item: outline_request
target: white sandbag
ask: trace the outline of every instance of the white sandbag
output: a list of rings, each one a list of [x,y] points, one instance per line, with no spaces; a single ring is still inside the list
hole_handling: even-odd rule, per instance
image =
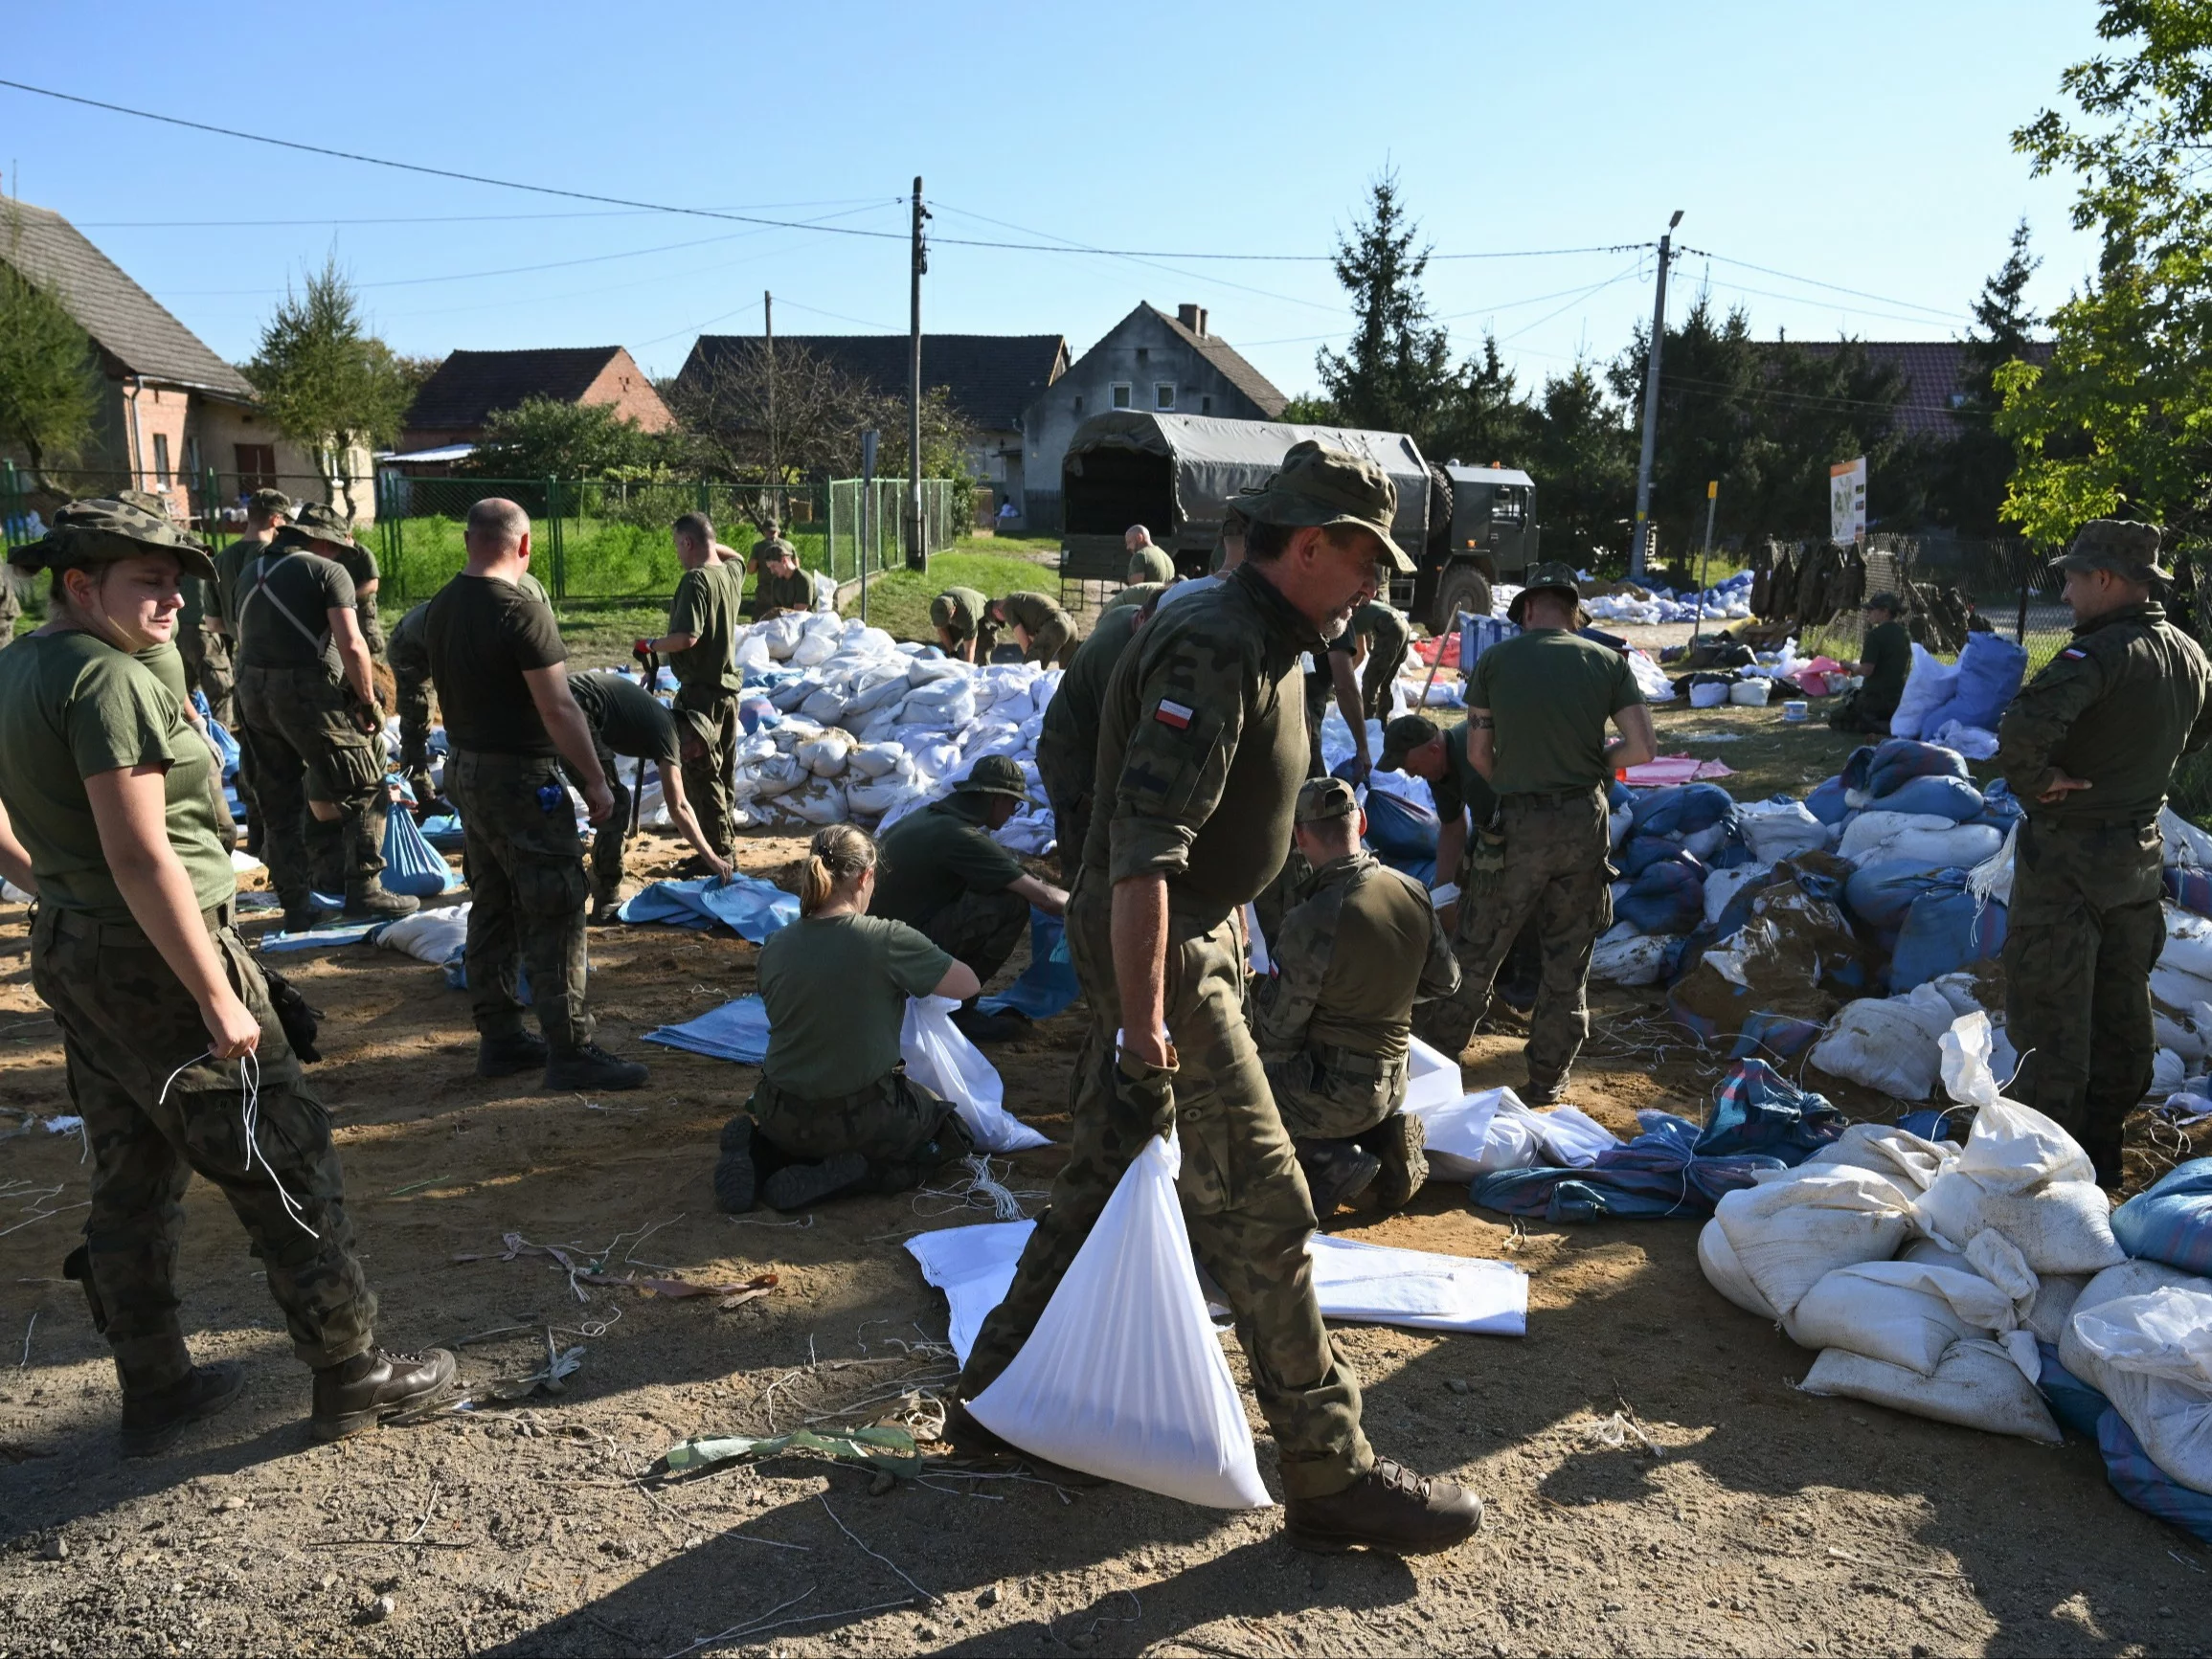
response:
[[[1956,719],[1944,721],[1930,736],[1930,741],[1953,750],[1969,760],[1988,760],[1995,757],[2000,746],[1998,734],[1988,729],[1968,725]]]
[[[801,743],[812,741],[823,736],[828,728],[794,711],[778,725],[774,730],[764,734],[776,751],[787,755],[792,753]]]
[[[1810,1289],[1784,1322],[1785,1332],[1802,1346],[1815,1349],[1838,1348],[1932,1376],[1952,1342],[1973,1335],[1988,1336],[2018,1324],[2014,1300],[1966,1267],[1909,1261],[1864,1262],[1834,1270]]]
[[[1860,812],[1843,826],[1836,850],[1838,855],[1856,863],[1865,862],[1897,837],[1909,830],[1938,830],[1955,826],[1954,820],[1938,815],[1915,815],[1874,808]]]
[[[1772,873],[1771,863],[1751,863],[1726,869],[1711,870],[1704,879],[1704,891],[1705,921],[1717,926],[1727,906],[1743,888],[1769,881]]]
[[[1409,1109],[1409,1113],[1423,1120],[1430,1179],[1462,1181],[1482,1174],[1534,1166],[1539,1154],[1539,1137],[1516,1093],[1509,1087],[1497,1087],[1466,1095],[1449,1104]],[[1509,1103],[1512,1110],[1501,1110]]]
[[[1799,800],[1782,798],[1737,804],[1737,819],[1742,832],[1756,860],[1765,864],[1807,851],[1825,849],[1834,833]]]
[[[868,666],[855,678],[846,702],[845,717],[848,724],[857,719],[870,715],[903,701],[909,689],[906,670],[902,662],[894,662]]]
[[[2076,1299],[2071,1314],[2078,1315],[2115,1301],[2148,1295],[2167,1288],[2212,1294],[2212,1280],[2149,1258],[2129,1260],[2091,1276]],[[2057,1342],[2061,1365],[2076,1377],[2088,1381],[2100,1360],[2083,1345],[2069,1316]]]
[[[1709,1220],[1700,1231],[1698,1252],[1700,1266],[1710,1285],[1738,1308],[1771,1321],[1779,1317],[1744,1270],[1717,1218]]]
[[[935,729],[958,729],[966,727],[976,716],[974,689],[965,680],[956,678],[934,681],[910,692],[901,706],[897,722],[900,726]]]
[[[1689,702],[1692,708],[1709,708],[1726,705],[1729,700],[1730,687],[1727,684],[1707,682],[1691,684],[1689,691]]]
[[[847,821],[848,814],[845,789],[834,781],[824,778],[814,778],[802,788],[785,794],[779,799],[780,807],[807,823],[819,826]]]
[[[1612,848],[1617,850],[1623,843],[1633,829],[1634,821],[1634,808],[1632,803],[1613,810],[1609,814],[1609,843]]]
[[[990,1062],[949,1018],[959,1005],[958,998],[932,996],[908,998],[899,1043],[909,1078],[952,1104],[982,1152],[1009,1153],[1049,1145],[1049,1138],[1004,1110],[1004,1081]]]
[[[422,908],[371,930],[366,938],[372,943],[432,964],[441,964],[465,946],[469,903]]]
[[[1861,865],[1876,862],[1904,861],[1938,867],[1973,868],[2000,854],[2007,838],[1994,826],[1958,823],[1938,815],[1902,814],[1874,809],[1860,813],[1845,826],[1837,850],[1841,857]]]
[[[1972,1338],[1952,1343],[1931,1376],[1837,1348],[1821,1352],[1799,1388],[1807,1394],[1858,1400],[1937,1421],[2052,1445],[2062,1444],[2063,1436],[2041,1395],[2002,1346],[1989,1340]]]
[[[843,732],[824,736],[797,746],[792,755],[816,777],[834,778],[845,773],[852,746],[848,737]]]
[[[2178,1483],[2212,1494],[2212,1291],[2168,1286],[2146,1293],[2109,1300],[2073,1313],[2073,1334],[2091,1369],[2077,1375],[2106,1394],[2158,1468]]]
[[[751,629],[734,645],[734,661],[740,673],[759,674],[765,672],[774,661],[768,638],[757,629]]]
[[[967,1406],[985,1426],[1015,1446],[1052,1462],[1193,1503],[1233,1509],[1268,1507],[1272,1502],[1258,1475],[1250,1427],[1199,1285],[1175,1182],[1181,1160],[1178,1147],[1156,1136],[1131,1163],[1013,1362]]]
[[[1676,941],[1675,935],[1645,935],[1637,933],[1632,923],[1618,923],[1593,946],[1588,976],[1593,981],[1627,986],[1642,986],[1656,983],[1662,977],[1667,951]]]
[[[2159,1047],[2155,1052],[2151,1092],[2154,1097],[2160,1097],[2178,1091],[2187,1078],[2188,1068],[2179,1053],[2171,1048]]]
[[[1890,736],[1921,739],[1927,720],[1952,699],[1959,671],[1955,665],[1943,663],[1915,641],[1911,646],[1911,661],[1907,683],[1890,723]]]
[[[824,725],[833,724],[843,718],[847,706],[846,698],[835,689],[825,685],[815,689],[798,705],[799,712]]]
[[[1765,679],[1746,679],[1735,683],[1728,687],[1728,701],[1734,706],[1763,707],[1768,706],[1772,690],[1771,684]]]
[[[1938,1042],[1953,1018],[1949,1001],[1931,986],[1924,985],[1900,998],[1860,999],[1846,1005],[1810,1053],[1811,1064],[1821,1070],[1907,1101],[1926,1101],[1934,1087],[1940,1061]]]
[[[1408,1072],[1405,1097],[1399,1110],[1411,1111],[1443,1108],[1460,1100],[1465,1093],[1459,1063],[1414,1035],[1409,1039]]]
[[[1522,1103],[1517,1095],[1506,1089],[1497,1108],[1501,1115],[1519,1119],[1535,1134],[1540,1150],[1547,1161],[1559,1167],[1584,1168],[1593,1166],[1600,1153],[1622,1144],[1614,1133],[1578,1109],[1562,1105],[1534,1111]]]
[[[905,804],[926,802],[928,794],[905,776],[893,773],[874,780],[847,783],[846,790],[847,811],[856,818],[880,818]]]
[[[2157,961],[2160,966],[2178,971],[2212,982],[2212,920],[2170,904],[2163,906],[2165,938]]]
[[[868,624],[857,618],[850,618],[844,626],[839,651],[860,657],[890,658],[895,653],[896,643],[887,631]]]
[[[1908,1210],[1892,1182],[1874,1172],[1843,1166],[1802,1166],[1784,1177],[1723,1195],[1714,1214],[1740,1270],[1776,1318],[1786,1316],[1819,1280],[1838,1267],[1892,1258],[1907,1233]]]
[[[906,671],[909,686],[918,688],[937,682],[964,680],[970,672],[967,666],[958,661],[936,654],[916,656],[908,662]]]
[[[2212,981],[2167,963],[2163,956],[2152,970],[2149,980],[2150,993],[2154,1003],[2173,1013],[2191,1013],[2198,1004],[2212,1001]]]
[[[2192,1072],[2201,1068],[2207,1055],[2207,1027],[2194,1018],[2175,1018],[2154,1005],[2153,1018],[2155,1039],[2161,1052],[2172,1051],[2183,1065],[2184,1072]]]
[[[807,668],[828,661],[838,651],[842,631],[836,626],[823,626],[824,620],[834,624],[835,617],[824,617],[818,614],[805,617],[801,637],[794,646],[787,661],[792,667]]]
[[[1940,1174],[1960,1156],[1962,1149],[1955,1143],[1930,1141],[1893,1126],[1864,1123],[1848,1125],[1839,1139],[1815,1151],[1797,1167],[1852,1166],[1881,1175],[1895,1186],[1903,1202],[1914,1203]]]
[[[891,742],[856,745],[847,757],[847,768],[850,773],[866,778],[878,778],[903,770],[907,757],[904,748]]]
[[[739,769],[739,779],[751,781],[753,797],[764,799],[779,796],[809,780],[812,774],[795,755],[779,753]]]
[[[2212,835],[2184,819],[2169,807],[2161,809],[2158,823],[2164,844],[2163,864],[2212,869]]]
[[[2087,1286],[2093,1281],[2094,1275],[2055,1273],[2040,1276],[2037,1295],[2021,1322],[2038,1339],[2057,1347],[2070,1324],[2071,1316]]]

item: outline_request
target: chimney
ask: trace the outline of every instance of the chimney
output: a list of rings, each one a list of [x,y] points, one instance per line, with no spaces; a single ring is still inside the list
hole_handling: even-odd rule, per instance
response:
[[[1195,335],[1204,338],[1208,332],[1208,312],[1206,308],[1190,303],[1179,304],[1177,316],[1179,323]]]

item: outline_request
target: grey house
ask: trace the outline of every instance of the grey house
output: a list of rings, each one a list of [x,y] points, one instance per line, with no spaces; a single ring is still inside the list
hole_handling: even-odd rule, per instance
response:
[[[1022,415],[1026,491],[1020,503],[1027,533],[1057,534],[1064,526],[1060,484],[1062,460],[1078,426],[1090,416],[1116,410],[1253,420],[1274,419],[1282,413],[1288,398],[1251,364],[1208,329],[1206,307],[1183,304],[1173,318],[1147,303],[1140,303],[1027,405]]]

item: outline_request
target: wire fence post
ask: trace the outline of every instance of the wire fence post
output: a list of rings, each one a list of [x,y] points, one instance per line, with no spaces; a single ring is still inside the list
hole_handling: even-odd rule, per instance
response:
[[[2020,575],[2020,589],[2016,625],[2016,643],[2024,643],[2032,578],[2032,550],[2024,540],[2020,545],[2019,556]]]

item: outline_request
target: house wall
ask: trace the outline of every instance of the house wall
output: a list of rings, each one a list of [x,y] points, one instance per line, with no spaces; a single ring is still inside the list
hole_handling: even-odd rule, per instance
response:
[[[655,433],[673,429],[676,420],[643,370],[625,349],[618,352],[577,400],[579,404],[612,404],[621,416],[634,420],[643,431]],[[449,441],[474,441],[474,438],[457,438]]]
[[[1076,428],[1089,417],[1113,408],[1112,388],[1117,382],[1131,386],[1130,408],[1243,419],[1267,419],[1266,413],[1147,306],[1127,317],[1080,358],[1024,412],[1022,467],[1027,486],[1016,498],[1027,534],[1052,534],[1062,527],[1060,475],[1062,461]],[[1155,387],[1162,382],[1175,387],[1173,411],[1162,410],[1155,400]]]
[[[267,415],[248,406],[207,397],[195,397],[193,430],[202,464],[215,469],[218,508],[237,506],[243,494],[237,450],[241,444],[273,448],[278,487],[299,499],[321,501],[325,492],[320,474],[311,457],[301,447],[282,437]],[[368,449],[356,446],[350,453],[347,469],[353,479],[352,506],[355,523],[369,524],[374,520],[374,464]]]

